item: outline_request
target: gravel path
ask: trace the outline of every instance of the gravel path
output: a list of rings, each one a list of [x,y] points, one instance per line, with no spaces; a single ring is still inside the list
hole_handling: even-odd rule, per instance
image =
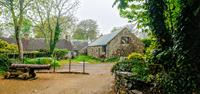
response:
[[[26,80],[16,79],[12,79],[6,80],[8,79],[3,79],[3,77],[0,78],[0,94],[114,94],[112,89],[113,85],[114,78],[113,77],[111,74],[110,70],[113,64],[108,64],[102,63],[104,64],[86,64],[86,72],[90,74],[89,75],[77,74],[69,74],[49,73],[38,73],[37,75],[38,79],[34,80]],[[73,67],[72,65],[72,70],[81,70],[81,67]],[[66,66],[63,67],[66,68]]]

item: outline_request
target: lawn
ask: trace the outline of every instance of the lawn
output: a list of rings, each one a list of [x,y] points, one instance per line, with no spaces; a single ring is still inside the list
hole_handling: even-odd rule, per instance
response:
[[[80,55],[72,59],[71,60],[72,63],[77,63],[84,62],[92,64],[99,63],[101,63],[101,59],[96,58],[91,56],[84,55]],[[66,59],[68,60],[61,60],[59,61],[61,65],[68,63],[69,63],[70,59]]]

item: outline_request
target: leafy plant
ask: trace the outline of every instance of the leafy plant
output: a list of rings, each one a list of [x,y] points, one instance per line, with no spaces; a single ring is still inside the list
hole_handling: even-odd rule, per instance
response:
[[[199,75],[200,69],[198,68],[200,59],[197,57],[200,57],[199,52],[200,52],[198,48],[200,47],[199,37],[200,35],[199,31],[200,29],[199,25],[200,15],[200,10],[199,6],[200,2],[199,0],[144,0],[146,1],[143,7],[149,19],[141,21],[137,20],[139,24],[140,22],[144,23],[147,22],[150,30],[151,37],[156,41],[147,49],[146,54],[147,58],[147,62],[151,63],[160,64],[164,67],[164,71],[161,72],[157,74],[156,73],[157,79],[155,82],[160,86],[157,91],[157,93],[172,94],[193,94],[191,93],[199,94],[200,92],[199,82],[200,76]],[[145,1],[143,0],[116,0],[116,2],[119,2],[119,6],[121,14],[131,20],[140,18],[145,19],[146,17],[142,15],[137,15],[144,13],[140,13],[134,12],[137,6],[138,8],[140,4],[133,6],[135,1]]]
[[[17,46],[13,44],[9,44],[9,43],[5,41],[0,39],[0,53],[4,53],[13,52],[17,52]]]
[[[142,54],[138,53],[134,53],[136,52],[132,53],[128,56],[129,61],[130,60],[144,60],[144,58]]]
[[[68,54],[69,51],[66,49],[55,49],[53,55],[58,59],[64,59],[65,55]]]
[[[8,70],[9,66],[11,65],[11,61],[9,59],[6,55],[0,54],[0,71],[4,71]]]
[[[56,67],[59,67],[60,66],[60,63],[57,60],[55,60],[53,58],[49,58],[50,57],[34,58],[34,59],[25,58],[24,61],[25,64],[51,64],[51,66],[54,66],[54,64],[55,64]],[[56,62],[54,63],[54,62]]]

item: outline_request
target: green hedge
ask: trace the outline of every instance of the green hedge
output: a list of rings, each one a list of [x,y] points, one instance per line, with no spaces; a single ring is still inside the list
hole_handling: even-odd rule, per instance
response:
[[[59,61],[56,60],[48,57],[42,57],[40,58],[31,59],[29,58],[25,58],[24,61],[25,64],[51,64],[51,66],[55,66],[53,65],[55,64],[56,67],[59,67],[60,65]],[[55,63],[54,63],[54,62],[55,62]]]
[[[33,51],[35,52],[25,52],[24,54],[24,58],[32,58],[43,57],[47,57],[51,55],[49,53],[41,52]],[[7,58],[11,58],[15,59],[19,57],[19,54],[17,53],[0,53],[5,55],[9,57]]]
[[[54,53],[53,55],[58,59],[64,59],[66,54],[68,54],[69,51],[66,49],[56,49],[55,48]]]
[[[5,41],[0,39],[0,53],[6,53],[13,52],[17,52],[17,46],[13,44],[9,44],[9,43]]]
[[[46,57],[51,57],[50,52],[47,50],[38,50],[40,51],[36,51],[24,52],[24,58],[31,58]],[[55,56],[55,58],[60,59],[64,59],[66,54],[69,52],[68,50],[64,49],[55,49],[53,56]],[[18,58],[19,56],[19,54],[17,53],[9,53],[3,52],[5,53],[0,53],[8,56],[8,58]]]
[[[11,61],[9,59],[6,55],[0,54],[0,71],[4,71],[8,70],[9,66],[11,65]]]

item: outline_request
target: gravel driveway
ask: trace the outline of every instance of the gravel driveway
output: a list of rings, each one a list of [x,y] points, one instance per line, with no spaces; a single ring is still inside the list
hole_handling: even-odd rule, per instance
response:
[[[49,73],[37,73],[37,77],[39,77],[35,80],[30,80],[12,79],[3,79],[3,77],[0,78],[0,94],[114,94],[112,89],[113,85],[114,78],[111,74],[110,70],[113,65],[114,64],[103,63],[101,64],[86,64],[86,72],[90,74],[89,75],[81,74],[69,74]],[[72,65],[72,70],[82,70],[81,67],[73,67]],[[68,66],[64,66],[62,70],[68,70],[66,67]]]

